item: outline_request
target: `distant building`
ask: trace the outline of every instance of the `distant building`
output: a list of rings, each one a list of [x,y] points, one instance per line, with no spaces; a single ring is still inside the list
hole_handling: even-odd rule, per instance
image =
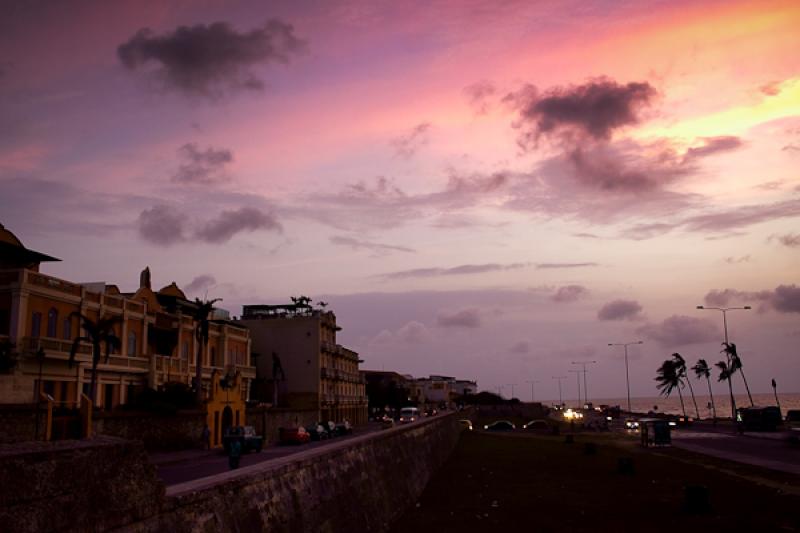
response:
[[[387,412],[393,413],[405,406],[418,404],[412,399],[410,386],[413,381],[412,377],[403,375],[392,371],[384,371],[362,370],[361,375],[365,378],[370,417],[380,416]]]
[[[16,365],[0,374],[0,403],[36,403],[42,393],[53,397],[56,407],[80,407],[83,394],[89,395],[92,363],[91,344],[79,342],[75,365],[69,367],[68,360],[75,338],[85,335],[75,311],[92,320],[104,317],[120,317],[114,328],[122,346],[106,360],[103,346],[103,357],[97,367],[96,407],[107,410],[130,402],[144,387],[157,388],[168,382],[191,384],[194,377],[198,342],[195,337],[194,302],[190,302],[174,282],[158,291],[151,290],[149,268],[142,272],[138,289],[131,293],[122,293],[117,286],[99,282],[79,284],[39,273],[40,262],[59,260],[27,249],[12,233],[0,225],[0,343],[11,342],[17,359]],[[202,381],[213,445],[219,444],[225,427],[244,422],[245,401],[256,372],[250,361],[249,331],[239,323],[213,319],[209,329],[209,341],[203,354]],[[220,384],[225,385],[224,392],[220,392]]]
[[[423,398],[422,404],[445,405],[450,406],[451,403],[459,397],[465,395],[477,393],[477,383],[474,381],[456,379],[455,377],[439,375],[431,375],[426,378],[420,378],[416,380],[416,384],[421,390],[421,394]]]
[[[356,425],[367,421],[367,400],[364,380],[358,370],[359,358],[356,352],[337,344],[336,335],[339,330],[334,312],[312,308],[305,300],[298,303],[283,305],[245,305],[239,323],[249,328],[257,363],[258,377],[262,382],[258,399],[284,407],[319,410],[319,419],[339,421],[345,419]]]

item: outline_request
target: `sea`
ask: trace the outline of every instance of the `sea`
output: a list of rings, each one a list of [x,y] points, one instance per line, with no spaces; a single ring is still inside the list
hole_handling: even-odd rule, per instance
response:
[[[679,396],[675,393],[668,397],[631,397],[631,410],[636,413],[646,413],[651,412],[671,414],[682,414]],[[778,393],[777,397],[783,414],[789,409],[800,409],[800,393]],[[731,414],[730,395],[714,395],[713,398],[718,418],[729,418]],[[704,419],[712,417],[711,398],[707,395],[699,395],[695,396],[699,418]],[[615,406],[620,406],[623,410],[627,410],[627,398],[588,398],[594,406],[604,405]],[[777,405],[775,395],[771,393],[753,393],[752,397],[754,405],[760,407]],[[698,417],[691,395],[686,391],[684,395],[684,403],[687,415],[691,417]],[[750,407],[750,401],[747,395],[733,394],[737,407]],[[574,407],[577,403],[576,399],[569,400],[565,399],[567,406]]]

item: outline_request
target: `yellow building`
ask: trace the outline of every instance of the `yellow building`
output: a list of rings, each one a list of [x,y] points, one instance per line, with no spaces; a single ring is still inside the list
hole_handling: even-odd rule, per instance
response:
[[[304,304],[285,305],[244,305],[241,322],[250,329],[254,353],[257,353],[258,377],[270,384],[262,400],[292,408],[319,410],[320,420],[349,421],[355,425],[367,422],[367,400],[364,379],[359,372],[358,365],[360,361],[356,352],[337,344],[336,335],[339,329],[333,312],[316,309]]]
[[[54,399],[56,407],[80,407],[81,392],[88,395],[92,363],[91,344],[80,342],[75,365],[68,366],[69,354],[75,338],[83,334],[76,312],[94,321],[101,317],[120,317],[114,332],[121,342],[120,350],[101,360],[97,368],[97,407],[108,410],[127,403],[140,391],[147,387],[156,389],[168,382],[193,383],[198,342],[195,337],[194,302],[190,302],[174,282],[158,291],[151,290],[149,268],[142,271],[138,290],[123,294],[116,285],[101,283],[78,284],[39,273],[39,263],[57,259],[26,249],[12,233],[0,225],[0,341],[13,343],[17,364],[0,375],[0,403],[10,404],[35,403],[41,391]],[[227,425],[244,423],[244,406],[257,371],[250,360],[250,336],[247,328],[230,320],[211,320],[209,341],[203,352],[202,378],[213,444],[221,443],[221,433]]]

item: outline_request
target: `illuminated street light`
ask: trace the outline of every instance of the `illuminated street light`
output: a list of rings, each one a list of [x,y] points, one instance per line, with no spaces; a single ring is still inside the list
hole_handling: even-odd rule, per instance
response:
[[[629,345],[643,344],[643,341],[639,340],[640,341],[636,341],[625,343],[609,343],[608,346],[624,346],[624,355],[626,375],[627,395],[627,408],[628,413],[631,413],[630,385],[629,382],[628,357],[628,351],[627,349]]]

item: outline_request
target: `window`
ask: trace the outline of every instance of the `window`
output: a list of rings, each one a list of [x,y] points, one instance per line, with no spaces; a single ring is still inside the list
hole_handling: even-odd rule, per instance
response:
[[[52,338],[56,337],[57,331],[58,312],[56,308],[51,308],[48,313],[47,328],[47,335],[45,336]]]
[[[181,357],[184,360],[188,361],[189,359],[189,345],[187,341],[184,341],[182,346]]]
[[[210,351],[210,354],[211,366],[217,366],[216,355],[216,350],[213,346]]]
[[[137,336],[135,331],[131,331],[128,333],[127,346],[127,356],[132,357],[137,356]]]
[[[42,314],[39,312],[34,312],[32,315],[30,336],[34,338],[38,338],[40,336],[40,332],[42,319]]]
[[[72,334],[71,335],[72,329],[72,322],[71,317],[66,317],[63,321],[62,338],[65,340],[71,340]]]

